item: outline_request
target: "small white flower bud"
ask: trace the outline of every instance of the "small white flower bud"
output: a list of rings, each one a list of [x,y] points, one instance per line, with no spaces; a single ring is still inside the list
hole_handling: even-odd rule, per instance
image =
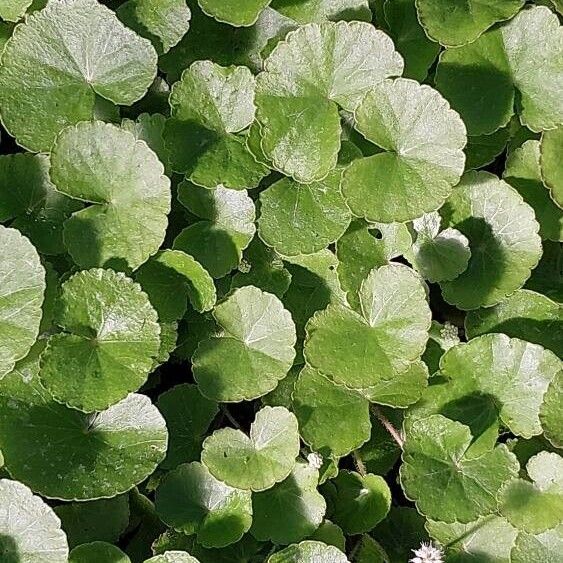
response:
[[[415,556],[409,560],[409,563],[443,563],[443,554],[441,549],[433,545],[432,542],[427,543],[423,542],[418,550],[412,550]]]

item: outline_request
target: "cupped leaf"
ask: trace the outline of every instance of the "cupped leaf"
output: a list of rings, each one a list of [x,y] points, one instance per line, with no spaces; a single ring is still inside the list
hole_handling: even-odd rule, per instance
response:
[[[26,356],[38,336],[42,314],[42,306],[46,289],[45,272],[36,249],[19,231],[0,225],[0,379],[14,368],[16,362]]]
[[[203,187],[213,188],[220,185],[226,188],[239,189],[254,188],[268,172],[268,168],[257,162],[247,148],[243,137],[236,134],[247,128],[253,121],[255,112],[254,99],[255,79],[247,67],[222,67],[209,61],[196,61],[184,72],[180,80],[173,85],[170,96],[171,118],[165,129],[165,142],[171,153],[172,165],[175,171],[185,173],[192,182]]]
[[[563,547],[563,525],[558,526],[560,527],[535,535],[522,532],[519,533],[514,546],[510,554],[510,559],[511,563],[531,563],[537,561],[541,561],[545,563],[557,563],[560,557]]]
[[[453,347],[444,354],[440,363],[441,372],[450,378],[461,377],[465,373],[475,381],[477,389],[483,394],[493,397],[499,409],[499,416],[506,426],[515,434],[527,438],[542,432],[538,416],[540,405],[550,382],[563,367],[556,355],[538,345],[514,338],[510,338],[503,334],[488,334],[475,338],[468,343]]]
[[[563,212],[550,197],[550,193],[542,182],[540,166],[540,141],[528,140],[520,147],[511,152],[507,159],[505,170],[502,177],[517,190],[528,204],[534,209],[537,220],[540,226],[539,234],[544,239],[559,241],[563,240]]]
[[[327,22],[320,24],[308,24],[291,33],[273,51],[264,64],[264,71],[258,76],[256,96],[257,117],[261,125],[262,149],[275,168],[299,182],[305,184],[320,180],[336,166],[340,143],[340,118],[337,109],[353,110],[366,92],[374,85],[387,77],[400,75],[403,69],[403,59],[394,49],[390,38],[370,24],[362,22]]]
[[[41,381],[57,401],[86,412],[100,411],[125,398],[127,394],[138,389],[146,380],[160,345],[160,328],[157,322],[157,316],[147,297],[135,283],[124,275],[111,270],[93,269],[75,274],[62,285],[55,322],[64,331],[50,337],[41,358]]]
[[[7,129],[22,146],[34,151],[48,151],[58,133],[66,126],[92,119],[97,113],[97,95],[116,104],[130,105],[143,96],[155,77],[157,56],[150,42],[123,26],[110,10],[95,0],[50,1],[47,8],[29,15],[23,25],[18,26],[4,51],[0,71],[0,104],[2,108],[2,121]]]
[[[181,465],[169,473],[161,483],[156,491],[155,504],[158,514],[166,524],[183,533],[197,535],[197,541],[205,547],[223,547],[236,542],[249,530],[252,522],[252,504],[250,491],[236,489],[214,478],[205,466],[196,461],[192,463]]]
[[[540,345],[563,358],[563,329],[562,306],[540,293],[522,289],[515,292],[500,303],[493,307],[470,311],[465,318],[465,332],[469,339],[487,333],[504,333],[510,337],[517,338]]]
[[[248,436],[239,430],[224,428],[216,431],[204,441],[201,459],[212,475],[233,487],[261,491],[268,489],[287,478],[294,468],[299,450],[299,439],[297,418],[284,407],[263,407],[256,415]]]
[[[383,380],[389,380],[396,374],[406,370],[410,362],[418,358],[424,350],[430,326],[430,313],[423,282],[410,268],[397,264],[391,264],[373,270],[363,283],[360,292],[361,315],[341,305],[329,305],[326,309],[315,314],[307,325],[307,335],[304,348],[305,358],[309,364],[331,378],[336,383],[354,389],[364,389],[376,385]],[[390,287],[394,288],[390,296],[387,291]]]
[[[254,399],[272,391],[280,380],[287,374],[293,363],[295,352],[296,333],[294,324],[290,314],[277,297],[252,286],[246,286],[236,290],[224,301],[215,307],[213,315],[217,323],[222,329],[220,335],[203,340],[199,345],[193,357],[193,373],[202,394],[211,399],[223,402],[235,402]]]
[[[394,80],[385,80],[374,86],[363,99],[355,111],[355,128],[369,140],[385,150],[377,154],[353,161],[344,173],[342,188],[346,201],[355,214],[369,221],[392,222],[403,222],[414,219],[441,206],[459,181],[464,169],[465,157],[463,150],[467,141],[465,127],[459,115],[449,107],[448,102],[433,88],[408,79],[399,78]]]
[[[303,254],[312,254],[321,250],[337,240],[344,234],[352,218],[351,213],[344,200],[340,187],[342,170],[335,170],[321,181],[309,184],[300,184],[289,178],[285,178],[275,183],[260,194],[260,216],[258,222],[258,232],[261,239],[280,254],[288,256]]]
[[[417,11],[421,22],[429,36],[443,45],[450,46],[458,46],[473,42],[486,30],[494,24],[511,18],[520,10],[525,0],[488,0],[484,2],[479,0],[468,0],[461,2],[457,0],[416,0]]]
[[[169,439],[167,455],[161,466],[166,469],[172,469],[182,463],[196,461],[199,457],[204,436],[218,411],[217,403],[202,396],[197,387],[190,384],[181,384],[161,394],[158,399],[157,405],[166,422],[169,433]]]
[[[436,74],[436,86],[462,116],[470,135],[490,134],[507,124],[514,112],[515,99],[521,122],[534,132],[555,128],[563,122],[563,101],[560,93],[563,74],[561,63],[561,28],[557,15],[544,6],[536,6],[523,10],[508,22],[485,33],[475,41],[462,47],[446,49],[441,55]]]
[[[21,483],[7,479],[0,479],[0,551],[4,563],[67,563],[69,550],[65,533],[61,529],[60,521],[51,508],[38,496],[34,495],[28,487]]]
[[[545,436],[556,448],[563,448],[563,413],[561,406],[563,399],[563,373],[559,372],[552,380],[544,396],[539,415],[543,431]]]
[[[150,40],[159,54],[166,53],[179,42],[188,30],[191,14],[185,0],[130,0],[120,5],[116,12],[121,21],[140,35]]]
[[[560,156],[563,150],[563,125],[556,129],[549,131],[545,131],[542,135],[540,146],[540,157],[541,173],[543,180],[550,191],[552,199],[559,207],[563,209],[563,176],[560,165]]]
[[[299,427],[302,438],[314,451],[323,451],[327,449],[334,455],[340,457],[348,454],[359,447],[369,439],[371,431],[368,401],[343,387],[338,386],[310,366],[305,366],[300,373],[293,390],[293,396],[292,408],[299,422]]]
[[[316,563],[349,563],[349,561],[344,553],[334,546],[329,546],[322,542],[308,540],[298,544],[294,544],[272,555],[267,559],[267,563],[304,563],[313,561]]]
[[[44,155],[33,155],[26,153],[0,156],[0,220],[4,222],[11,221],[11,225],[29,238],[39,251],[44,254],[59,254],[65,251],[62,238],[63,223],[72,213],[82,207],[81,203],[73,200],[56,191],[49,177],[49,158]]]
[[[112,544],[100,541],[86,543],[76,547],[71,551],[68,559],[68,563],[98,563],[102,561],[105,563],[131,563],[130,558],[120,549]]]
[[[334,21],[338,20],[351,21],[356,20],[370,22],[372,16],[368,0],[300,0],[296,2],[293,0],[272,0],[270,6],[275,10],[284,16],[300,24],[306,24],[316,22],[318,23],[329,20]]]
[[[508,295],[523,286],[541,256],[541,240],[538,234],[539,227],[532,209],[513,188],[492,174],[485,172],[467,172],[453,192],[441,211],[445,226],[458,229],[469,239],[471,255],[467,269],[454,280],[440,283],[445,301],[463,310],[468,310],[496,305]]]
[[[131,394],[126,399],[104,411],[93,414],[85,414],[55,402],[39,382],[37,352],[32,350],[31,354],[17,365],[15,370],[0,382],[0,448],[4,455],[7,469],[13,477],[27,483],[44,496],[66,500],[85,500],[112,497],[129,490],[149,476],[164,457],[167,445],[167,432],[164,419],[146,396]]]
[[[329,482],[329,486],[334,486],[334,491],[331,495],[333,506],[332,519],[343,529],[346,534],[353,535],[370,531],[382,520],[387,516],[391,505],[391,492],[385,480],[380,476],[371,474],[361,475],[352,471],[343,470],[339,472],[338,476]]]
[[[284,545],[299,541],[310,536],[321,525],[326,509],[326,501],[317,489],[319,478],[319,471],[309,464],[298,461],[288,477],[268,490],[253,494],[252,502],[253,510],[253,521],[251,533],[257,540],[270,541],[279,545]]]
[[[236,26],[250,26],[254,24],[258,18],[259,14],[270,4],[271,0],[198,0],[201,9],[208,15],[221,22],[227,23]]]
[[[152,304],[157,311],[161,322],[170,322],[182,318],[187,308],[188,299],[195,310],[202,313],[212,309],[216,300],[216,291],[213,280],[204,267],[191,256],[179,250],[165,250],[158,253],[139,268],[136,274],[136,279],[147,293]]]
[[[195,215],[201,219],[184,229],[174,240],[174,248],[192,255],[215,278],[223,277],[238,265],[242,257],[243,250],[249,245],[255,233],[255,205],[246,192],[227,189],[220,186],[211,190],[203,188],[184,181],[178,188],[178,196],[181,202]]]
[[[153,151],[142,141],[137,141],[132,134],[118,127],[98,121],[83,123],[67,128],[58,136],[52,151],[50,175],[57,190],[71,197],[91,204],[86,208],[73,214],[66,222],[64,228],[64,241],[74,261],[82,268],[112,266],[135,269],[157,251],[163,241],[168,223],[167,215],[170,210],[170,181],[164,174],[164,168]]]
[[[506,482],[517,475],[519,465],[515,456],[509,452],[505,445],[500,445],[475,457],[466,455],[472,439],[469,428],[462,424],[448,419],[440,415],[433,415],[416,421],[407,427],[407,434],[403,454],[403,464],[400,471],[401,483],[407,497],[415,501],[419,511],[429,518],[451,523],[455,521],[468,523],[497,509],[496,495]]]

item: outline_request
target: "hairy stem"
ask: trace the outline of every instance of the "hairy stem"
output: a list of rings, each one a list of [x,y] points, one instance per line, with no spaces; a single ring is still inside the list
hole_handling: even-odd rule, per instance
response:
[[[365,465],[363,461],[357,451],[355,451],[352,453],[354,464],[358,473],[362,476],[365,476],[367,472],[366,469]]]
[[[383,426],[389,433],[399,446],[402,449],[404,445],[404,440],[400,433],[383,413],[380,408],[373,404],[370,404],[371,411]]]

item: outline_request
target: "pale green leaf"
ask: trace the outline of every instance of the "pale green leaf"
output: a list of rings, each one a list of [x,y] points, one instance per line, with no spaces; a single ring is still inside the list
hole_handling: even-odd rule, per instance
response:
[[[145,563],[199,563],[199,560],[184,551],[167,551],[162,554],[154,556],[149,559],[145,560]]]
[[[20,19],[25,15],[26,11],[31,5],[33,0],[3,0],[2,6],[0,6],[0,19],[10,22],[16,22]]]
[[[563,399],[563,373],[559,372],[552,380],[543,398],[543,402],[540,408],[539,416],[545,437],[556,447],[563,448],[563,413],[561,406]]]
[[[535,563],[539,561],[543,563],[559,563],[563,547],[563,527],[561,524],[559,527],[536,535],[529,534],[524,532],[519,533],[514,546],[511,552],[511,563]]]
[[[561,126],[556,129],[544,132],[541,139],[540,148],[540,155],[541,173],[543,180],[550,191],[553,201],[561,208],[563,208],[563,175],[561,171],[561,154],[563,150],[563,127]]]
[[[304,541],[298,544],[294,544],[272,555],[268,558],[266,563],[309,563],[313,562],[318,563],[349,563],[349,561],[344,553],[334,546],[330,546],[318,541],[312,541]]]
[[[68,563],[98,563],[102,561],[105,563],[131,563],[130,558],[120,549],[112,544],[100,541],[86,543],[76,547],[72,550],[69,556]]]
[[[272,0],[270,6],[275,10],[299,24],[305,24],[330,20],[336,21],[340,20],[351,21],[355,20],[371,22],[371,13],[368,0]]]
[[[256,22],[261,11],[265,9],[270,4],[270,0],[198,0],[201,9],[208,15],[214,18],[220,22],[228,23],[235,26],[250,26]]]

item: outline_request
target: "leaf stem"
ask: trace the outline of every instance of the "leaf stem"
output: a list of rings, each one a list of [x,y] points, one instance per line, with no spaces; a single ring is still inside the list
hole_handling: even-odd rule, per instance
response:
[[[224,415],[235,428],[241,430],[241,426],[238,422],[233,416],[226,405],[221,403],[220,407]]]
[[[404,445],[404,440],[400,433],[383,413],[379,407],[371,403],[370,407],[373,414],[379,421],[382,425],[389,433],[399,446],[402,450]]]
[[[367,471],[364,463],[357,451],[353,451],[355,452],[352,452],[353,461],[357,471],[362,477],[366,475]]]

